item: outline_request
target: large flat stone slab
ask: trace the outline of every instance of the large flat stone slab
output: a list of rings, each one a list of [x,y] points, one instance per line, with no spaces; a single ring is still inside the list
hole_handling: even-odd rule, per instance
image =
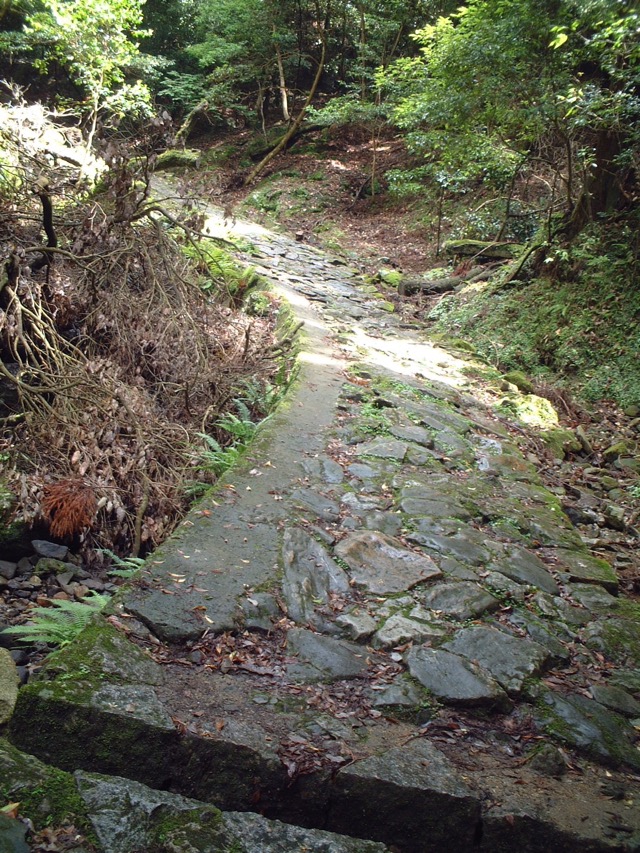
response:
[[[481,707],[499,710],[508,710],[510,703],[506,694],[495,679],[477,665],[467,659],[446,650],[423,647],[412,648],[407,657],[407,662],[410,673],[415,678],[437,698],[448,704],[470,707]]]
[[[637,739],[637,731],[621,716],[606,708],[595,701],[579,694],[560,695],[549,690],[543,697],[544,706],[540,706],[539,717],[553,735],[559,739],[589,756],[612,766],[630,766],[637,772],[640,768],[640,753],[634,744]]]
[[[538,588],[552,595],[559,595],[558,585],[543,561],[537,556],[524,548],[514,545],[502,545],[504,556],[500,554],[494,557],[491,567],[513,580]]]
[[[337,639],[303,629],[291,629],[288,633],[288,652],[298,657],[298,661],[288,664],[287,675],[293,681],[312,682],[337,680],[355,678],[363,675],[368,669],[366,648],[346,640]]]
[[[311,488],[300,488],[293,491],[291,495],[292,502],[304,511],[310,511],[318,519],[329,522],[336,522],[339,518],[339,504],[334,499],[323,494]]]
[[[475,583],[467,581],[450,581],[437,584],[427,592],[424,598],[425,607],[445,616],[461,621],[478,617],[485,613],[490,612],[498,608],[499,600]]]
[[[613,595],[617,595],[618,589],[618,578],[612,567],[605,560],[594,557],[586,552],[572,551],[558,551],[556,555],[560,561],[561,569],[567,572],[571,581],[578,583],[596,584],[601,586]]]
[[[354,582],[375,594],[392,594],[410,589],[417,584],[427,580],[441,577],[442,573],[430,557],[416,553],[405,547],[400,540],[375,531],[363,531],[348,536],[336,546],[335,552],[349,567]]]
[[[263,503],[258,506],[241,510],[233,504],[218,506],[214,515],[210,509],[184,522],[186,526],[181,537],[169,540],[153,555],[153,580],[146,586],[133,586],[122,595],[125,609],[138,618],[159,638],[168,642],[179,642],[197,639],[207,630],[217,632],[234,630],[237,626],[239,600],[244,597],[247,586],[256,587],[276,571],[280,547],[278,526],[271,520],[267,523],[259,523],[260,513],[264,512]],[[267,477],[254,478],[264,490],[269,484]],[[258,498],[258,484],[248,494]]]
[[[324,830],[302,828],[267,819],[257,814],[232,812],[224,813],[209,804],[186,798],[178,794],[154,790],[142,784],[118,777],[109,777],[77,772],[76,779],[79,793],[88,811],[96,836],[107,853],[131,853],[135,850],[153,850],[210,853],[298,853],[304,850],[312,850],[316,853],[383,853],[388,849],[379,843],[344,837]]]
[[[404,461],[408,448],[408,444],[404,441],[393,438],[377,437],[370,441],[362,444],[358,447],[357,454],[360,457],[373,457],[394,460],[400,462]]]
[[[440,481],[430,485],[423,483],[409,480],[400,486],[400,499],[399,503],[401,510],[411,516],[424,516],[429,518],[438,519],[454,518],[464,520],[471,520],[471,514],[461,501],[456,498],[450,484]]]
[[[443,850],[467,851],[471,848],[477,829],[480,813],[479,801],[444,755],[425,739],[416,738],[405,745],[354,763],[337,774],[331,794],[328,825],[334,830],[372,837],[397,846],[407,853]]]
[[[526,679],[539,673],[550,657],[545,648],[532,640],[518,638],[488,626],[477,626],[463,629],[457,632],[453,640],[445,644],[443,648],[477,663],[495,679],[506,692],[513,696],[519,696]]]
[[[299,624],[309,624],[318,629],[325,629],[332,624],[325,615],[317,612],[318,607],[326,606],[330,601],[332,595],[348,596],[350,588],[348,575],[330,556],[323,547],[304,531],[297,528],[289,528],[284,531],[282,551],[282,559],[284,570],[282,585],[282,592],[287,605],[289,617]]]

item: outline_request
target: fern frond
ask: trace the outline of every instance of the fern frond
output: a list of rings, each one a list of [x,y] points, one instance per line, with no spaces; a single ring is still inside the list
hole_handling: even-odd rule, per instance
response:
[[[36,607],[32,612],[32,624],[13,626],[5,629],[4,633],[15,635],[24,641],[62,646],[67,645],[82,631],[94,614],[101,611],[109,600],[109,596],[91,592],[82,602],[52,599],[52,607]]]

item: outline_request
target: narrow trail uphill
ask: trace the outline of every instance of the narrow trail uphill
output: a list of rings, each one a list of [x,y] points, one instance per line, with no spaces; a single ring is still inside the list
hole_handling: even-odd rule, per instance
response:
[[[42,762],[72,773],[99,847],[106,851],[383,851],[426,853],[481,851],[640,851],[640,754],[635,744],[640,713],[640,608],[622,595],[612,566],[590,551],[518,442],[520,432],[494,413],[498,395],[468,378],[468,364],[428,342],[417,328],[406,328],[355,271],[302,244],[240,220],[228,229],[219,211],[207,209],[209,232],[252,244],[250,259],[304,322],[299,375],[285,403],[263,428],[247,455],[191,513],[177,535],[156,552],[107,617],[97,619],[75,642],[55,654],[20,692],[0,761],[14,797],[19,800],[21,780],[49,772]],[[158,181],[157,192],[171,195],[171,185]]]

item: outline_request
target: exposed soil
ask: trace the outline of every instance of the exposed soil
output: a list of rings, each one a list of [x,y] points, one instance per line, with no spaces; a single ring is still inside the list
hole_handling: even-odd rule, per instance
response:
[[[421,199],[413,203],[390,197],[383,182],[377,195],[372,196],[370,190],[374,151],[371,139],[359,130],[341,131],[330,133],[328,141],[305,153],[309,138],[304,137],[288,151],[282,154],[256,185],[246,188],[237,188],[237,163],[211,173],[206,166],[196,177],[188,179],[189,184],[215,204],[230,205],[240,214],[269,225],[276,223],[313,245],[330,248],[334,254],[343,254],[367,272],[374,272],[382,266],[392,265],[406,272],[419,273],[437,264],[434,251],[435,231],[429,224],[416,224],[416,209],[421,210],[424,203]],[[375,149],[376,181],[380,181],[388,170],[407,165],[409,158],[401,138],[392,136],[378,141]],[[266,179],[277,193],[279,202],[277,211],[261,212],[251,201],[251,196]],[[209,143],[202,139],[199,144],[206,152]],[[214,144],[212,152],[228,143]],[[295,196],[304,187],[305,197]],[[319,132],[310,139],[319,139]]]

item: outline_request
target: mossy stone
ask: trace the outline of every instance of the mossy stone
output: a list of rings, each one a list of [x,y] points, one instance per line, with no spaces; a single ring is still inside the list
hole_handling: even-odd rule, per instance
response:
[[[195,168],[199,165],[201,154],[199,151],[188,149],[183,150],[169,149],[159,155],[155,164],[155,171],[159,171],[174,168]]]
[[[533,391],[533,385],[529,379],[520,371],[515,370],[504,374],[502,378],[507,382],[515,386],[521,392],[525,394],[531,394]]]
[[[396,287],[399,285],[403,277],[399,271],[390,269],[382,269],[378,271],[378,276],[381,281],[391,286]]]
[[[501,401],[499,408],[516,417],[525,424],[544,429],[557,428],[559,421],[557,411],[548,399],[532,394],[524,395],[513,395]]]
[[[603,458],[607,463],[611,463],[619,458],[629,454],[629,444],[624,440],[620,440],[611,445],[603,451]]]
[[[552,453],[556,459],[563,459],[567,453],[576,452],[582,450],[582,444],[571,430],[562,428],[547,430],[541,436],[544,442]]]

